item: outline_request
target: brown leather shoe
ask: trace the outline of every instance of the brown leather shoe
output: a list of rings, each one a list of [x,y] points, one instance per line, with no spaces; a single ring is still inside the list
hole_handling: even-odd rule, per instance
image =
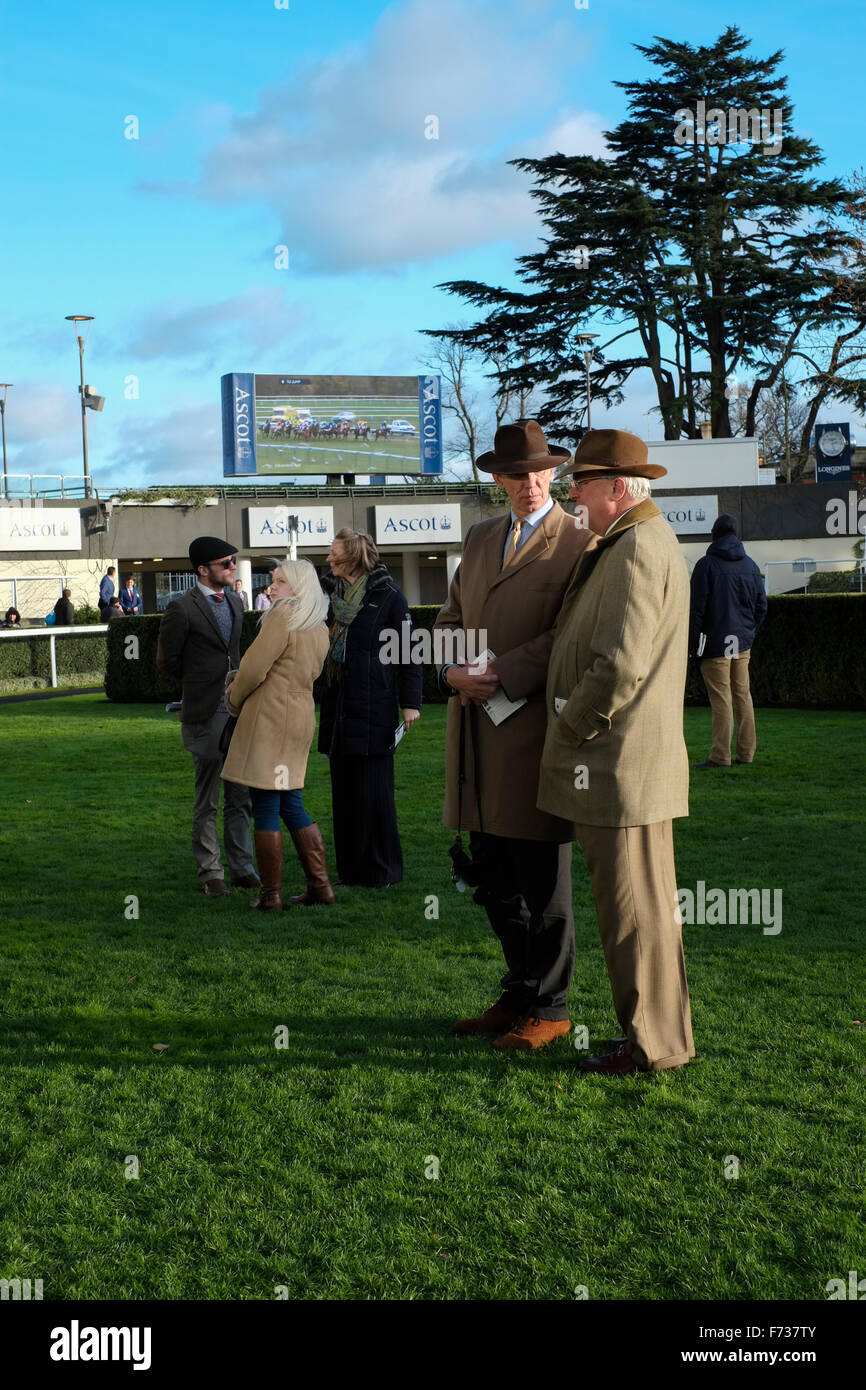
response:
[[[261,884],[257,900],[250,904],[251,908],[264,911],[276,911],[282,909],[281,889],[283,865],[283,839],[281,830],[265,831],[256,830],[254,835],[257,865],[261,876]]]
[[[288,902],[292,905],[332,905],[336,900],[328,875],[325,848],[320,829],[316,823],[290,832],[306,879],[306,889],[304,893],[292,896]]]
[[[202,882],[202,890],[207,897],[218,897],[229,896],[230,891],[223,878],[215,878]]]
[[[479,1017],[460,1019],[452,1028],[452,1034],[459,1036],[477,1034],[493,1033],[500,1035],[508,1030],[523,1017],[521,1013],[503,1006],[500,999]]]
[[[571,1025],[569,1020],[551,1020],[538,1018],[530,1015],[522,1018],[504,1035],[494,1042],[494,1047],[502,1049],[513,1049],[536,1050],[570,1031]]]
[[[581,1071],[610,1076],[629,1076],[640,1070],[632,1054],[631,1043],[627,1041],[607,1055],[582,1060],[578,1065]]]

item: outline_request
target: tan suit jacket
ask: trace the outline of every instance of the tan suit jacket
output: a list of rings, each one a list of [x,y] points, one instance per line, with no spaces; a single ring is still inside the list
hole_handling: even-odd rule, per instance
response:
[[[328,648],[328,634],[325,624],[304,631],[288,631],[287,622],[288,611],[277,608],[267,613],[259,633],[245,653],[230,692],[229,711],[239,716],[221,776],[226,780],[268,790],[303,788],[309,750],[315,729],[315,713],[312,686],[322,668]]]
[[[542,761],[538,803],[542,810],[580,824],[614,827],[646,825],[688,815],[688,760],[683,734],[683,702],[686,673],[690,590],[687,568],[674,532],[654,504],[648,499],[624,514],[610,533],[584,555],[566,595],[553,642],[547,685],[548,726]],[[565,702],[557,718],[556,701]]]
[[[505,837],[565,842],[574,838],[570,824],[536,807],[539,762],[545,735],[546,717],[544,692],[555,621],[579,556],[596,541],[590,532],[577,526],[574,518],[555,503],[505,570],[500,569],[511,517],[496,517],[474,525],[467,534],[461,562],[434,627],[475,634],[486,631],[486,644],[495,654],[495,667],[506,695],[513,700],[527,698],[527,704],[497,727],[479,705],[474,712],[481,790],[480,816],[475,794],[475,755],[467,709],[466,778],[463,791],[462,828]],[[443,824],[457,829],[460,716],[459,696],[449,701],[446,740],[446,793]]]

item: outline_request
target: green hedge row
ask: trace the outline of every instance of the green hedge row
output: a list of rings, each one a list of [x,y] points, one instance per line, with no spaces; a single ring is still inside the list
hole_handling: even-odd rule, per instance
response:
[[[770,598],[768,617],[754,644],[750,668],[753,695],[756,705],[804,708],[866,709],[866,596],[855,595],[781,596]],[[114,619],[109,627],[106,691],[110,699],[120,701],[169,701],[180,697],[180,686],[157,670],[155,663],[159,616]],[[687,704],[708,702],[696,661],[690,664],[686,695]],[[411,613],[416,629],[432,629],[439,606],[412,606]],[[424,666],[424,701],[430,703],[442,702],[433,666]],[[241,645],[242,653],[257,634],[259,614],[246,613]],[[72,646],[89,639],[69,639]],[[126,641],[130,637],[137,637],[137,646]]]
[[[50,662],[49,639],[45,637],[17,638],[11,639],[0,636],[0,682],[29,677],[50,680]],[[106,671],[106,635],[95,633],[80,637],[61,637],[55,641],[57,676],[100,673]]]

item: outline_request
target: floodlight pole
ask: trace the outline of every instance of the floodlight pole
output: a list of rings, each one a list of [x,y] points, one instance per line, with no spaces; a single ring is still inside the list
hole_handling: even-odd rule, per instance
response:
[[[593,340],[599,336],[598,334],[580,333],[576,336],[582,347],[585,367],[586,379],[587,409],[587,431],[591,430],[591,391],[590,368],[593,356]]]
[[[2,451],[3,465],[4,497],[8,499],[8,474],[5,420],[6,396],[7,391],[13,383],[0,383],[0,418],[0,431],[2,431]]]
[[[76,327],[76,331],[80,363],[80,382],[82,437],[83,457],[85,488],[85,496],[90,496],[91,490],[88,457],[84,363],[84,355],[85,339]],[[74,315],[65,317],[75,324],[92,321],[93,316]]]

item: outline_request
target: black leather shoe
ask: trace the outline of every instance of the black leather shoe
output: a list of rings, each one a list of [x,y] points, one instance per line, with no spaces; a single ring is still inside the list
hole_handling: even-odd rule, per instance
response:
[[[230,891],[223,878],[215,878],[205,881],[202,885],[202,890],[207,897],[218,897],[229,896]]]
[[[742,766],[752,766],[751,762],[747,762],[739,759],[738,757],[733,760],[733,765]]]
[[[630,1042],[626,1042],[608,1055],[581,1060],[579,1064],[579,1069],[584,1072],[612,1076],[629,1076],[640,1070],[632,1054]]]
[[[697,769],[718,768],[727,766],[729,765],[719,764],[709,759],[706,759],[700,762],[693,763],[692,767]]]
[[[231,880],[231,887],[252,890],[258,890],[261,886],[261,881],[257,875],[251,874],[239,877],[233,877]]]

